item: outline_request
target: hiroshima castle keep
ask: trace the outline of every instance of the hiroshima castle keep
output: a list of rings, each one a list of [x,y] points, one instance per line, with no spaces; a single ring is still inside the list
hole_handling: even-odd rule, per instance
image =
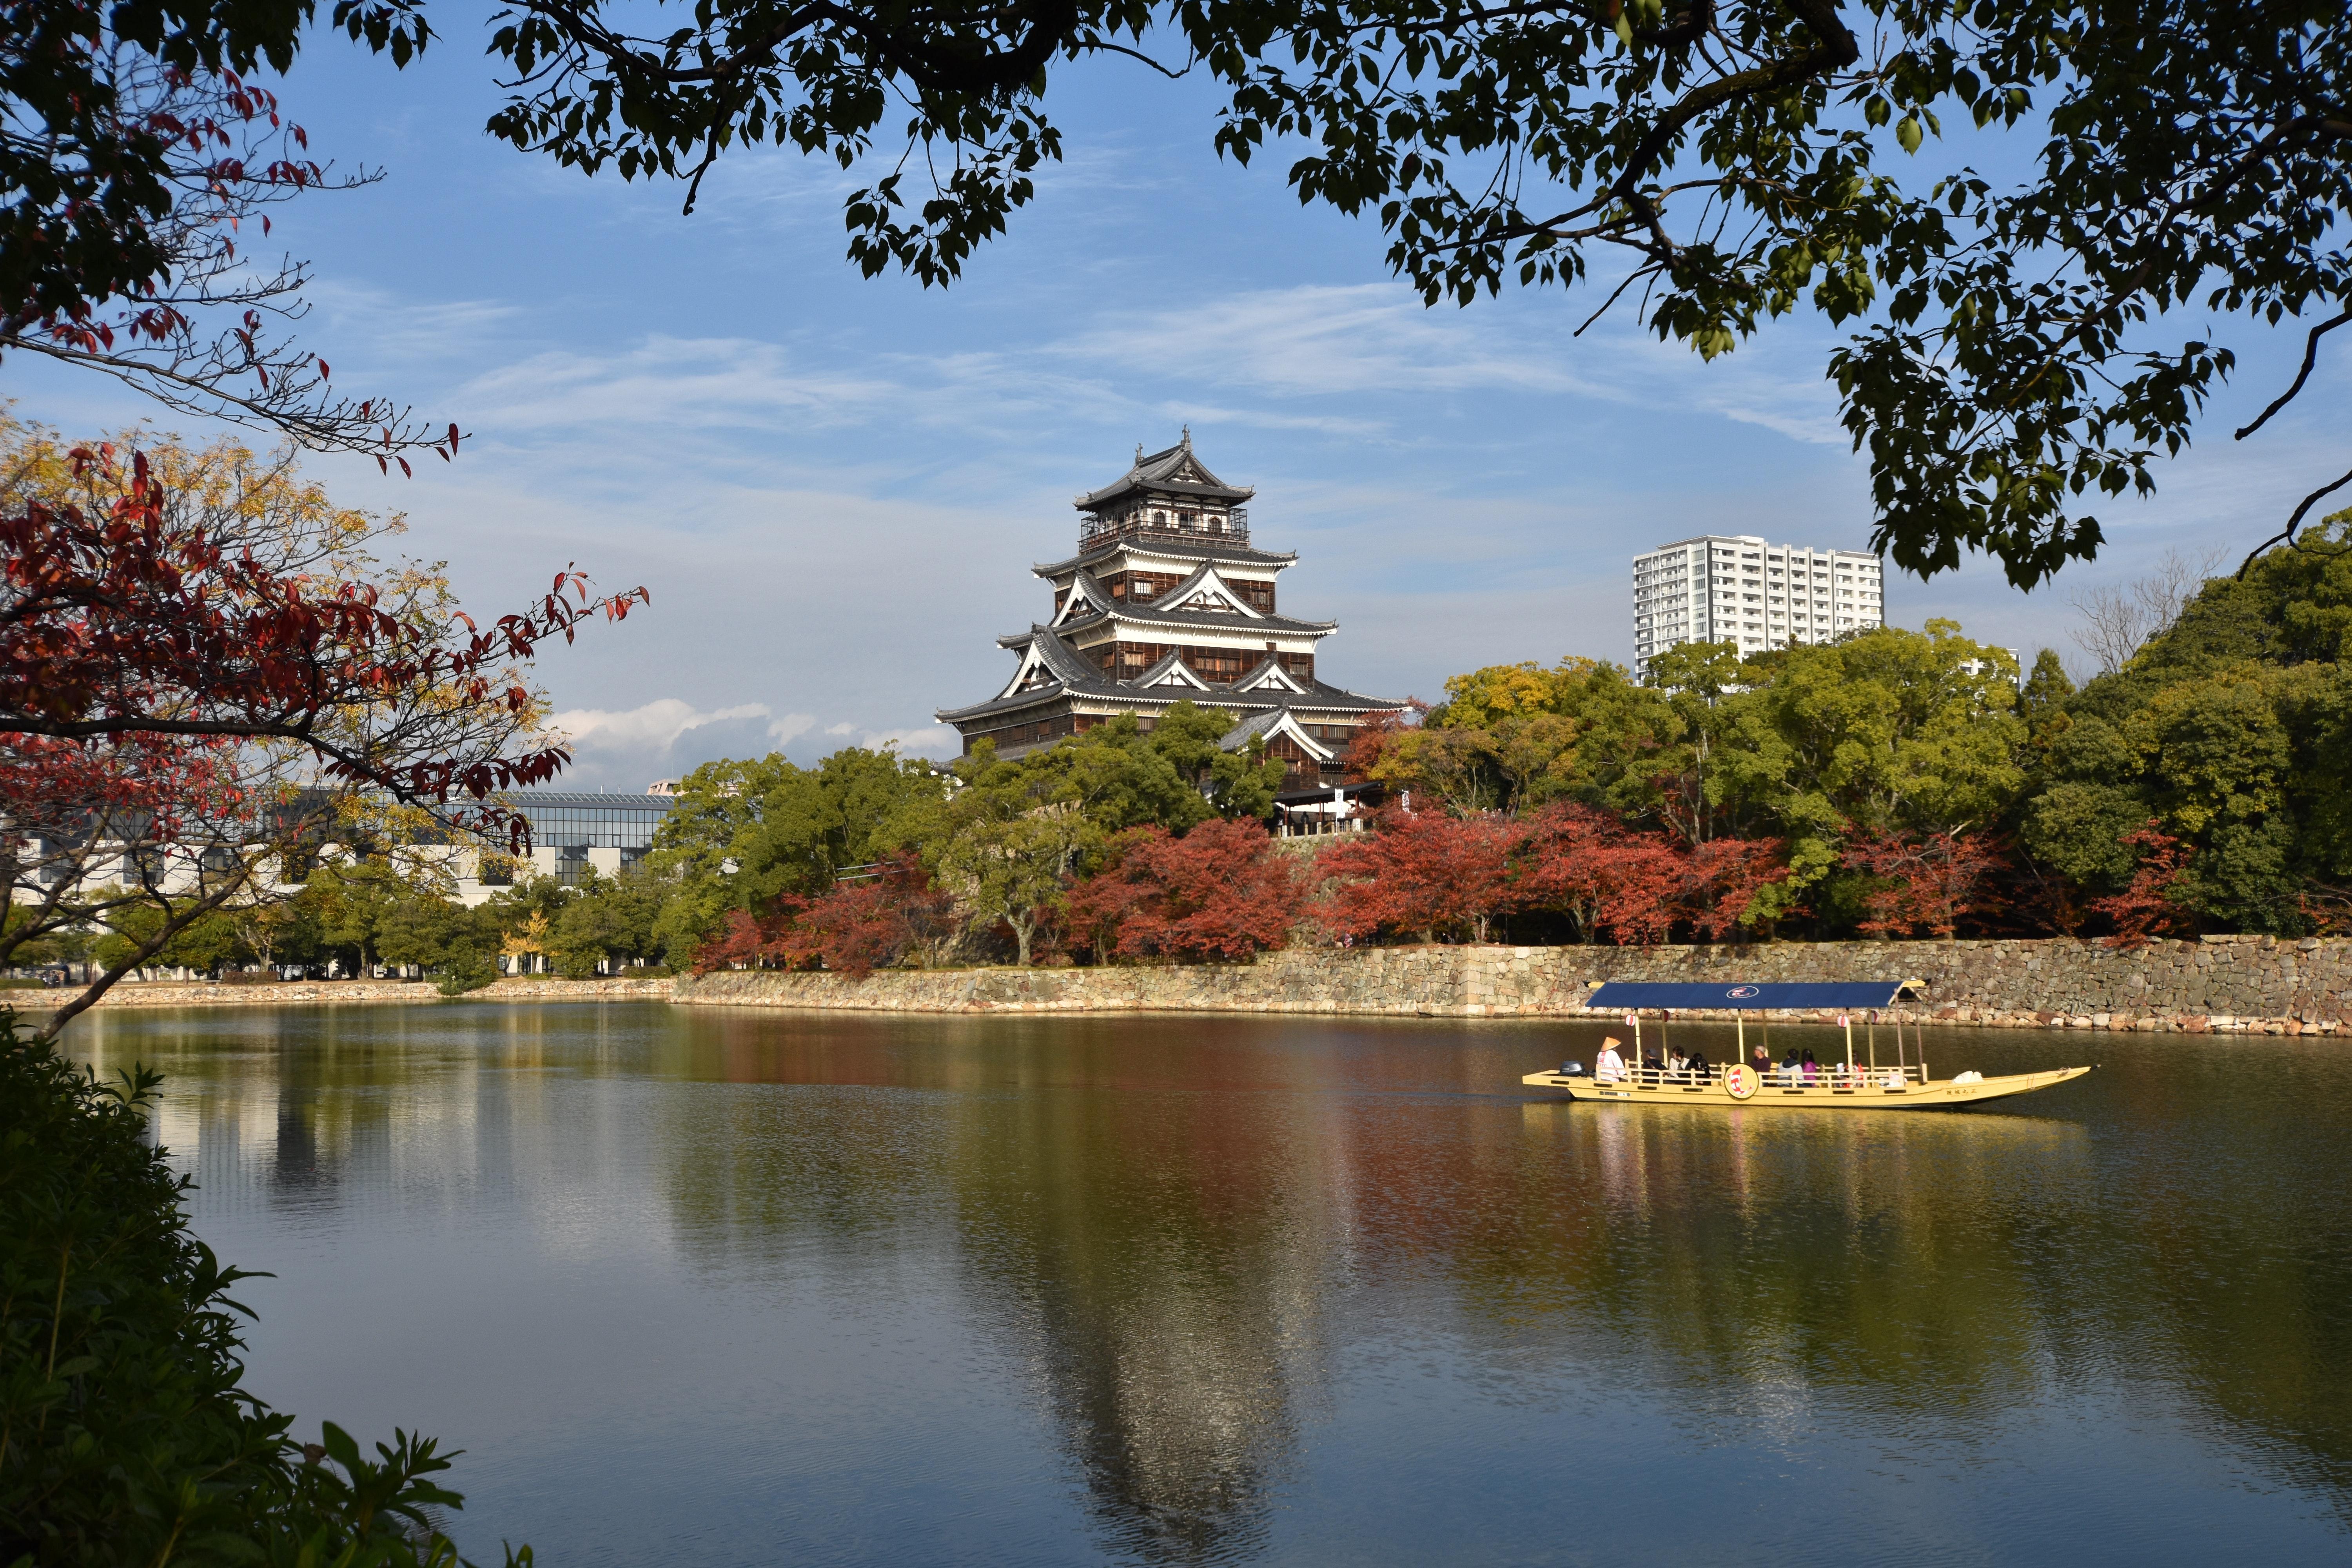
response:
[[[1277,611],[1277,577],[1297,556],[1253,548],[1245,506],[1255,490],[1226,484],[1200,462],[1187,430],[1177,447],[1138,458],[1125,476],[1075,500],[1080,518],[1076,554],[1032,570],[1054,590],[1052,619],[997,639],[1018,661],[1011,678],[993,699],[937,714],[961,733],[966,754],[982,739],[1011,757],[1128,713],[1146,731],[1174,703],[1186,700],[1234,713],[1239,721],[1219,743],[1237,752],[1257,740],[1289,769],[1293,787],[1338,784],[1349,740],[1368,717],[1404,704],[1347,690],[1318,679],[1317,649],[1338,623],[1291,618]]]

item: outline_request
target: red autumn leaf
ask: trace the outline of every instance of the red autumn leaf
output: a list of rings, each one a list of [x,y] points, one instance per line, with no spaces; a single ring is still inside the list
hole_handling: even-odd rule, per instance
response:
[[[1177,837],[1157,827],[1139,829],[1122,838],[1113,863],[1073,889],[1066,897],[1064,923],[1072,936],[1103,958],[1110,956],[1234,960],[1284,946],[1301,912],[1302,896],[1295,861],[1277,851],[1260,823],[1211,819]]]
[[[2143,827],[2119,840],[2137,851],[2140,860],[2130,885],[2121,893],[2091,901],[2090,910],[2113,921],[2117,930],[2105,940],[2107,945],[2129,950],[2147,945],[2156,935],[2176,933],[2191,928],[2189,912],[2168,898],[2169,891],[2183,873],[2191,849],[2182,841],[2161,831],[2159,819],[2150,818]]]
[[[1857,930],[1869,934],[1954,936],[1960,921],[1976,910],[1979,889],[2000,862],[1998,853],[1985,838],[1949,833],[1857,833],[1849,842],[1843,863],[1865,872],[1880,883],[1864,900],[1870,917],[1857,922]]]
[[[1524,836],[1517,824],[1489,815],[1455,818],[1435,811],[1408,812],[1394,807],[1381,813],[1371,833],[1349,837],[1324,849],[1316,859],[1316,875],[1337,882],[1320,908],[1324,919],[1334,930],[1350,937],[1384,931],[1417,934],[1425,942],[1456,931],[1485,942],[1491,919],[1511,907],[1511,857]]]

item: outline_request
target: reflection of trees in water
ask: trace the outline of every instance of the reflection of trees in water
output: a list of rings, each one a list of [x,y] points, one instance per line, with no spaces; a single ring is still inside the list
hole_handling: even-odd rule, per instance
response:
[[[786,1267],[796,1249],[811,1246],[843,1271],[889,1265],[893,1252],[945,1246],[944,1144],[949,1135],[946,1097],[908,1090],[892,1065],[886,1029],[796,1018],[783,1030],[769,1018],[720,1010],[684,1016],[660,1043],[654,1068],[671,1083],[651,1101],[649,1138],[660,1152],[664,1196],[681,1253],[706,1268],[774,1274]]]
[[[166,1075],[152,1122],[155,1137],[196,1180],[208,1207],[227,1212],[256,1205],[302,1209],[339,1207],[384,1186],[512,1182],[518,1145],[545,1140],[552,1118],[544,1068],[550,1047],[578,1047],[578,1029],[551,1026],[537,1008],[467,1009],[393,1005],[171,1012],[92,1010],[78,1022],[72,1047],[106,1076],[142,1061]]]
[[[2332,1492],[2352,1514],[2351,1232],[2313,1157],[2343,1144],[2338,1114],[2284,1132],[2291,1091],[2221,1106],[2189,1081],[2151,1091],[2196,1112],[2195,1131],[2151,1104],[2105,1125],[2010,1115],[1847,1117],[1537,1104],[1523,1109],[1517,1168],[1482,1184],[1452,1172],[1422,1177],[1477,1193],[1474,1205],[1398,1215],[1373,1182],[1361,1198],[1368,1235],[1410,1221],[1419,1247],[1442,1255],[1469,1311],[1466,1329],[1486,1354],[1518,1370],[1561,1360],[1591,1377],[1674,1391],[1678,1403],[1766,1423],[1793,1400],[1853,1424],[1973,1447],[1997,1440],[2001,1415],[2046,1405],[2054,1396],[2119,1395],[2128,1406],[2185,1414],[2187,1428],[2252,1448],[2274,1475]],[[1433,1144],[1435,1158],[1468,1160],[1468,1149]]]
[[[720,1089],[663,1095],[651,1106],[665,1162],[665,1195],[680,1252],[705,1268],[740,1273],[772,1272],[783,1267],[795,1248],[809,1244],[849,1269],[887,1262],[887,1254],[940,1217],[944,1118],[939,1102],[856,1087],[807,1086],[786,1097],[730,1094]]]
[[[1343,1226],[1328,1209],[1339,1193],[1327,1145],[1290,1096],[1234,1093],[1236,1061],[1213,1046],[1137,1056],[1132,1031],[995,1024],[985,1029],[930,1028],[924,1052],[896,1055],[890,1029],[814,1021],[784,1034],[761,1020],[702,1019],[667,1066],[676,1076],[795,1085],[787,1095],[709,1094],[664,1100],[662,1114],[692,1121],[667,1133],[668,1203],[687,1255],[735,1268],[781,1266],[795,1247],[815,1246],[838,1264],[873,1268],[935,1241],[956,1258],[986,1331],[1034,1376],[1110,1551],[1152,1562],[1201,1563],[1248,1557],[1267,1540],[1271,1489],[1297,1451],[1299,1410],[1321,1379],[1321,1311]],[[1249,1073],[1287,1072],[1254,1056]]]
[[[1196,1563],[1245,1559],[1268,1539],[1272,1489],[1298,1450],[1300,1406],[1321,1379],[1323,1297],[1334,1286],[1329,1260],[1339,1232],[1315,1128],[1299,1126],[1293,1102],[1190,1091],[1164,1082],[1144,1091],[1110,1095],[1062,1091],[967,1101],[959,1118],[955,1174],[969,1271],[1001,1332],[1035,1369],[1110,1549],[1150,1562]]]
[[[989,1331],[1033,1371],[1109,1549],[1155,1562],[1202,1562],[1257,1552],[1321,1387],[1340,1276],[1381,1293],[1385,1317],[1448,1332],[1491,1373],[1476,1396],[1500,1401],[1604,1383],[1761,1434],[1830,1421],[1980,1453],[2016,1415],[2067,1400],[2119,1399],[2217,1446],[2247,1447],[2263,1473],[2352,1500],[2352,1232],[2340,1193],[2352,1111],[2338,1090],[2340,1044],[2099,1038],[2109,1070],[2018,1112],[1858,1117],[1536,1104],[1415,1095],[1456,1060],[1457,1037],[1401,1033],[1342,1060],[1314,1025],[1255,1032],[1161,1020],[930,1026],[688,1016],[654,1030],[650,1084],[563,1100],[563,1083],[604,1071],[598,1025],[556,1011],[467,1008],[85,1018],[78,1047],[108,1071],[142,1058],[171,1073],[158,1135],[202,1151],[206,1202],[348,1204],[384,1183],[594,1184],[604,1195],[577,1224],[627,1223],[614,1206],[641,1194],[687,1257],[727,1274],[781,1268],[803,1245],[863,1271],[859,1292],[910,1261],[957,1268]],[[1930,1035],[1937,1065],[2047,1065],[2050,1046],[2027,1036],[1972,1037],[1967,1049]],[[646,1181],[608,1162],[641,1151]]]

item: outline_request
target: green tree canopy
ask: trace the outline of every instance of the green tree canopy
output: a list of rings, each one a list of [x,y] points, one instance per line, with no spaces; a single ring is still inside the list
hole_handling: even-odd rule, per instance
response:
[[[762,910],[784,894],[813,896],[828,889],[843,868],[872,862],[935,835],[951,781],[929,763],[853,746],[803,768],[776,752],[757,760],[712,762],[692,771],[677,785],[678,804],[665,818],[645,866],[669,885],[654,930],[673,962],[682,963],[719,925],[729,909]]]
[[[1467,302],[1508,285],[1567,287],[1712,360],[1780,317],[1811,312],[1850,334],[1828,360],[1853,441],[1869,453],[1878,546],[1924,575],[1982,549],[2027,585],[2100,547],[2102,498],[2151,489],[2156,461],[2186,445],[2237,353],[2204,331],[2308,327],[2313,342],[2352,319],[2343,217],[2352,209],[2347,21],[2338,0],[2229,6],[2175,0],[1643,0],[1478,5],[1416,0],[1015,0],[982,6],[705,0],[691,8],[520,0],[490,23],[510,95],[488,123],[494,135],[584,172],[685,180],[688,212],[717,158],[762,143],[879,171],[845,198],[848,254],[868,276],[894,267],[942,285],[1035,194],[1035,171],[1065,148],[1045,110],[1050,83],[1081,58],[1212,79],[1223,100],[1210,140],[1239,162],[1277,153],[1299,197],[1379,223],[1391,265],[1429,300]],[[13,321],[64,319],[155,283],[172,184],[171,143],[115,122],[116,47],[203,74],[290,62],[313,1],[138,0],[11,8],[0,90],[26,134],[0,174],[19,236],[0,308]],[[404,62],[430,37],[424,0],[336,0],[333,23]],[[2292,532],[2330,484],[2285,520]]]

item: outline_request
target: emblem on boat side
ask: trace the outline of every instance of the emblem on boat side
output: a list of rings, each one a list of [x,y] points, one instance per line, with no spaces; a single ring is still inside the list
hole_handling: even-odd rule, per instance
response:
[[[1757,1093],[1760,1082],[1759,1075],[1753,1068],[1744,1063],[1735,1063],[1726,1068],[1723,1077],[1723,1088],[1735,1100],[1746,1100]]]
[[[1752,998],[1759,994],[1759,987],[1749,984],[1736,986],[1728,989],[1727,993],[1727,999],[1739,1000]]]

